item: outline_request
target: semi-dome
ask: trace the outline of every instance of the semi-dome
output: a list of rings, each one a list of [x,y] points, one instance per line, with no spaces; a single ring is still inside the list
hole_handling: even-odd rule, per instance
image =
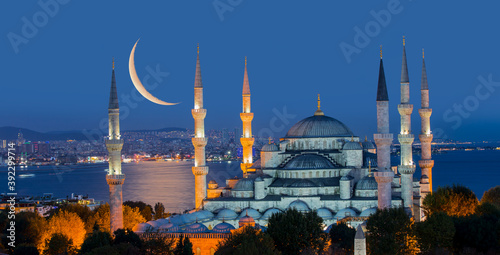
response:
[[[356,190],[376,190],[378,189],[378,185],[375,179],[372,175],[368,175],[364,177],[357,183],[356,188]]]
[[[281,213],[281,210],[280,210],[276,208],[271,208],[267,210],[266,211],[263,215],[262,214],[261,220],[267,220],[274,214]]]
[[[151,224],[147,223],[137,223],[132,229],[133,232],[138,233],[143,233],[153,231],[154,227]]]
[[[160,232],[168,232],[172,233],[174,232],[178,232],[180,231],[180,227],[179,226],[175,224],[170,222],[162,225],[158,228]]]
[[[271,144],[266,144],[262,147],[261,151],[268,152],[279,151],[279,150],[278,146],[274,143],[269,143]]]
[[[362,150],[363,148],[361,144],[362,143],[352,141],[351,142],[347,142],[345,145],[344,143],[343,150]]]
[[[253,191],[254,189],[254,179],[248,178],[242,178],[244,179],[240,179],[235,185],[232,190],[237,191]]]
[[[255,226],[255,220],[251,217],[247,215],[243,216],[245,217],[240,218],[239,223],[238,221],[239,225],[240,228],[244,226],[253,226],[251,227]]]
[[[201,210],[193,213],[196,219],[197,220],[201,220],[201,221],[210,219],[214,217],[213,213],[209,212],[211,211],[203,210]]]
[[[286,169],[292,169],[290,170],[299,169],[331,169],[335,167],[333,163],[328,159],[322,156],[314,154],[304,154],[297,156],[290,160],[283,168]]]
[[[297,200],[293,202],[287,207],[289,208],[293,208],[300,212],[309,212],[310,210],[309,206],[303,201],[301,200]]]
[[[230,233],[232,229],[233,230],[236,228],[233,225],[225,222],[223,222],[214,226],[212,230],[213,233]]]
[[[201,223],[193,223],[193,224],[186,226],[186,227],[184,231],[186,233],[198,233],[209,232],[208,228],[203,224]]]
[[[241,218],[248,215],[249,216],[255,219],[259,219],[261,216],[261,215],[257,210],[250,208],[246,208],[248,209],[245,209],[241,212],[239,217]]]
[[[333,215],[331,211],[327,208],[321,208],[317,210],[317,212],[318,216],[319,216],[325,220],[332,219],[333,217]]]
[[[344,124],[338,120],[331,117],[326,116],[322,115],[315,115],[304,119],[298,122],[293,126],[289,130],[286,135],[286,138],[303,138],[326,137],[342,137],[349,136],[349,137],[353,135],[352,131]]]
[[[352,209],[348,208],[344,208],[337,212],[337,214],[335,216],[336,219],[342,219],[346,217],[353,217],[357,216],[357,213]]]
[[[237,218],[238,216],[235,211],[234,211],[230,209],[224,209],[220,211],[219,212],[216,217],[216,219],[221,220],[232,220]]]
[[[361,211],[360,217],[368,217],[375,213],[377,210],[377,208],[375,207],[371,208],[369,208],[365,210],[362,213]]]

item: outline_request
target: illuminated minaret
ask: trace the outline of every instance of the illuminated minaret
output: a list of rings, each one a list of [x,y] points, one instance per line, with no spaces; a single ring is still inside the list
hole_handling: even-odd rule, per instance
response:
[[[393,134],[389,133],[389,102],[382,56],[382,47],[380,53],[380,61],[379,74],[376,104],[377,102],[377,134],[374,134],[374,139],[377,146],[377,157],[378,171],[373,174],[378,184],[378,209],[391,208],[391,203],[392,193],[391,184],[394,177],[394,173],[391,169],[390,150],[393,139]]]
[[[401,162],[398,168],[399,172],[401,175],[401,194],[405,208],[409,208],[409,211],[413,212],[413,175],[415,171],[415,167],[412,156],[412,145],[414,140],[414,136],[411,132],[411,116],[413,109],[413,105],[409,103],[410,96],[408,72],[405,48],[405,40],[403,36],[403,52],[401,78],[401,104],[398,105],[398,110],[401,117],[401,130],[398,136],[401,152]]]
[[[199,44],[197,50],[197,58],[194,88],[194,109],[192,109],[192,115],[195,121],[194,136],[192,141],[195,151],[195,164],[192,168],[192,171],[195,176],[195,207],[197,210],[201,208],[203,201],[206,197],[207,191],[206,175],[208,174],[208,166],[206,166],[205,147],[207,143],[207,139],[205,136],[204,119],[205,119],[207,110],[203,108],[203,89],[200,66],[199,53]]]
[[[251,111],[251,96],[248,77],[247,68],[247,60],[245,56],[245,65],[243,86],[242,97],[242,102],[243,106],[242,113],[240,113],[240,117],[242,121],[243,125],[243,133],[240,141],[242,145],[243,151],[243,161],[241,164],[241,168],[245,177],[250,170],[249,168],[252,164],[253,160],[253,149],[254,139],[252,135],[252,128],[251,123],[253,119],[254,115]]]
[[[422,67],[421,90],[421,109],[419,109],[419,114],[421,118],[421,134],[419,135],[419,139],[421,143],[421,160],[418,162],[422,172],[421,181],[422,197],[432,192],[432,169],[434,165],[434,162],[431,158],[431,144],[433,137],[430,127],[430,117],[432,113],[432,109],[429,106],[429,91],[428,87],[425,63],[424,55],[424,51],[422,48],[422,57],[423,63]]]
[[[109,170],[106,179],[109,186],[110,194],[110,225],[111,233],[118,229],[123,228],[123,209],[122,205],[123,201],[122,194],[122,186],[126,177],[121,170],[121,152],[123,145],[123,140],[121,139],[119,123],[119,108],[114,67],[114,59],[113,62],[113,66],[111,87],[108,111],[109,123],[109,135],[105,142],[109,155]]]

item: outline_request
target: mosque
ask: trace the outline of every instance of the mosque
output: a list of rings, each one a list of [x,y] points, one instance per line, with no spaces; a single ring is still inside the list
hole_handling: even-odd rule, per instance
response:
[[[205,136],[204,121],[207,111],[203,106],[203,89],[199,51],[197,55],[194,89],[194,106],[192,110],[195,126],[192,142],[195,150],[195,159],[192,171],[195,177],[195,209],[188,214],[176,215],[169,218],[140,224],[133,229],[137,232],[163,231],[172,235],[186,234],[201,238],[200,245],[207,245],[209,239],[215,242],[224,236],[201,237],[200,234],[229,234],[240,226],[249,224],[265,231],[270,216],[292,207],[302,212],[316,211],[323,219],[325,230],[340,221],[346,221],[355,229],[379,208],[404,207],[417,222],[424,219],[421,207],[424,196],[432,191],[432,171],[430,117],[433,110],[429,106],[429,94],[424,58],[422,71],[421,92],[421,132],[419,136],[422,150],[422,159],[418,163],[422,170],[420,180],[414,179],[415,165],[412,155],[413,134],[411,128],[411,115],[414,107],[410,103],[409,82],[404,38],[401,78],[401,99],[398,109],[401,120],[401,130],[397,137],[401,148],[401,164],[393,167],[390,157],[393,135],[389,131],[389,100],[381,51],[376,100],[377,118],[377,132],[374,137],[375,144],[354,134],[349,127],[321,110],[321,102],[318,94],[317,110],[311,115],[293,125],[279,142],[266,144],[260,149],[260,158],[254,161],[252,151],[254,140],[252,133],[251,93],[246,58],[242,94],[243,107],[240,115],[243,125],[243,133],[240,140],[243,148],[242,170],[243,178],[228,179],[225,183],[217,183],[213,180],[208,181],[206,177],[209,171],[205,158],[205,147],[209,141]],[[121,172],[119,158],[116,162],[112,157],[119,157],[123,142],[119,142],[118,105],[116,90],[113,70],[112,87],[110,101],[110,137],[106,144],[110,153],[110,173],[107,178],[110,189],[111,218],[121,212],[121,185],[126,177]],[[123,227],[122,217],[111,221],[112,229]],[[213,254],[213,245],[207,253],[208,248],[198,248],[196,254]]]

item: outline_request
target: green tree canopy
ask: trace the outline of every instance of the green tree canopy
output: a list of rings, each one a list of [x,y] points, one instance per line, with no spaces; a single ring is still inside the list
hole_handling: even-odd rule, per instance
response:
[[[400,207],[401,208],[392,208],[381,210],[379,210],[367,220],[367,229],[368,233],[367,238],[367,244],[370,251],[370,254],[379,255],[391,254],[398,255],[416,254],[416,238],[414,234],[413,227],[414,222],[409,216],[404,209]]]
[[[114,236],[115,236],[113,244],[129,243],[130,244],[140,249],[143,245],[143,242],[141,238],[135,233],[129,229],[119,229],[114,232]]]
[[[273,239],[267,234],[263,233],[263,232],[252,227],[247,227],[243,228],[238,232],[231,235],[231,236],[220,243],[217,248],[216,255],[276,255],[281,254],[275,247]]]
[[[331,241],[332,247],[336,253],[343,251],[349,253],[353,253],[354,240],[356,232],[354,228],[349,227],[345,222],[338,223],[340,224],[333,225],[329,233]]]
[[[164,205],[160,202],[159,202],[155,204],[154,209],[154,218],[155,220],[165,218],[166,214],[165,213],[165,209]]]
[[[141,201],[126,201],[122,204],[134,209],[134,208],[138,208],[139,211],[146,221],[148,221],[152,220],[152,209],[151,205],[145,203]]]
[[[453,240],[455,233],[455,229],[453,219],[444,212],[438,212],[429,216],[425,221],[416,223],[415,226],[415,231],[418,242],[418,246],[423,253],[437,253],[447,251],[451,251],[453,246]]]
[[[468,188],[464,186],[455,184],[451,187],[447,186],[443,187],[439,187],[436,191],[426,196],[423,202],[423,207],[426,215],[428,216],[434,213],[439,212],[443,212],[451,216],[464,216],[473,214],[478,204],[477,196]]]
[[[60,233],[54,233],[46,242],[45,248],[43,254],[46,255],[59,255],[63,254],[67,255],[76,254],[76,249],[73,244],[73,241],[68,237],[64,234]]]
[[[323,219],[319,217],[315,211],[306,213],[302,213],[291,207],[282,213],[273,214],[268,221],[268,228],[267,232],[273,239],[278,250],[284,254],[293,255],[312,250],[313,251],[321,251],[325,248],[327,236],[327,234],[323,232],[322,225]]]
[[[177,243],[173,253],[175,255],[194,255],[193,250],[193,246],[188,237],[183,238],[185,237],[182,235],[181,235]]]
[[[98,227],[91,233],[87,234],[87,236],[82,245],[80,251],[80,253],[84,253],[92,251],[94,249],[101,247],[110,245],[113,241],[112,237],[111,236],[108,232],[100,231]]]
[[[490,203],[500,209],[500,185],[498,185],[484,192],[483,196],[481,200],[481,203]]]

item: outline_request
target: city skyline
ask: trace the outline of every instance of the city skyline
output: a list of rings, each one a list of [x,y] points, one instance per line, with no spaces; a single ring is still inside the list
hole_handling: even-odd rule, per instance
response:
[[[376,127],[375,102],[380,44],[382,44],[389,96],[391,132],[397,134],[399,118],[397,111],[402,45],[402,35],[406,36],[411,96],[411,103],[420,108],[420,83],[422,47],[425,51],[431,101],[434,137],[463,140],[499,140],[499,135],[495,131],[500,125],[497,75],[494,71],[499,50],[493,46],[498,39],[488,28],[487,23],[496,21],[491,4],[482,3],[472,6],[456,4],[458,10],[482,9],[483,13],[468,20],[461,18],[461,11],[447,13],[447,20],[441,21],[441,12],[446,11],[446,4],[438,3],[432,5],[407,1],[349,6],[344,8],[357,8],[356,14],[344,13],[332,3],[321,6],[308,6],[299,12],[300,5],[260,4],[242,1],[230,11],[217,9],[214,3],[192,7],[187,3],[172,4],[162,3],[160,8],[147,4],[136,6],[125,2],[117,12],[112,4],[102,3],[100,10],[74,2],[59,5],[52,17],[42,6],[35,3],[30,7],[17,7],[2,16],[4,41],[0,42],[4,57],[0,61],[3,70],[13,70],[5,74],[5,94],[10,95],[3,103],[10,109],[5,111],[0,126],[16,126],[43,132],[61,130],[96,129],[105,120],[110,69],[112,56],[116,58],[117,85],[121,106],[129,106],[129,113],[123,110],[122,129],[129,130],[174,127],[191,128],[192,87],[196,56],[196,43],[200,42],[200,55],[205,88],[205,107],[210,110],[206,120],[207,130],[240,127],[241,100],[240,96],[243,79],[244,57],[248,56],[248,72],[253,95],[254,135],[273,133],[273,137],[281,137],[297,121],[313,114],[316,109],[316,94],[321,93],[323,112],[351,126],[355,135],[371,137]],[[178,106],[161,107],[133,95],[135,91],[128,72],[128,56],[133,45],[140,36],[141,41],[136,53],[136,68],[141,80],[147,75],[157,78],[158,84],[150,93],[163,100],[182,103]],[[371,31],[366,45],[356,45],[357,27],[363,31],[376,23],[380,29]],[[31,39],[23,36],[26,19],[38,28]],[[48,24],[32,23],[38,12],[48,13]],[[413,133],[420,133],[419,116],[413,115]],[[13,43],[13,33],[29,39],[27,43]],[[360,53],[342,54],[347,44],[356,48]],[[273,12],[287,11],[280,20],[274,20]],[[140,15],[130,17],[136,7]],[[148,11],[155,15],[142,15]],[[442,129],[441,137],[435,134]],[[87,19],[92,12],[92,20]]]

